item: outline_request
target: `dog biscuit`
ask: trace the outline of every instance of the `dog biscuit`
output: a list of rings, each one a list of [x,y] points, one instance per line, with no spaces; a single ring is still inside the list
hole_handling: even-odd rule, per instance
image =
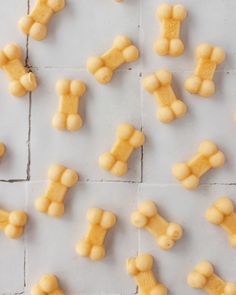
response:
[[[35,208],[40,212],[45,213],[52,217],[61,217],[64,213],[64,199],[67,192],[69,188],[73,187],[78,181],[78,175],[75,171],[58,164],[55,164],[50,167],[48,171],[48,175],[50,183],[45,195],[38,198],[35,203]]]
[[[1,159],[4,155],[6,151],[6,146],[2,143],[0,143],[0,157]]]
[[[213,95],[215,91],[215,85],[213,81],[213,77],[216,69],[216,66],[220,64],[224,61],[225,57],[225,53],[223,49],[218,47],[214,47],[209,44],[202,44],[197,47],[196,52],[196,57],[198,61],[194,74],[188,78],[185,82],[185,89],[189,92],[193,94],[199,94],[200,96],[207,97]]]
[[[153,258],[150,254],[142,253],[144,254],[140,254],[135,258],[131,258],[127,260],[127,271],[129,275],[133,276],[138,287],[140,295],[153,295],[151,294],[160,295],[167,295],[167,288],[163,285],[159,283],[156,279],[152,270],[153,266]]]
[[[111,229],[116,222],[116,216],[111,212],[105,211],[101,209],[97,208],[90,208],[87,213],[87,219],[89,223],[89,227],[86,235],[84,240],[82,240],[77,244],[76,249],[77,253],[81,256],[86,257],[90,257],[91,260],[99,260],[105,257],[106,253],[104,246],[104,241],[109,229]]]
[[[0,229],[3,230],[3,231],[8,238],[12,239],[16,239],[20,237],[23,234],[24,230],[24,226],[26,225],[27,221],[27,215],[25,212],[21,211],[13,211],[9,212],[5,210],[0,209]]]
[[[144,228],[150,232],[155,238],[157,243],[162,249],[167,250],[171,249],[175,244],[176,241],[182,237],[183,233],[182,227],[179,224],[167,222],[162,216],[158,214],[156,204],[152,201],[147,200],[142,202],[138,206],[138,211],[133,212],[131,216],[131,222],[135,227],[140,228]]]
[[[162,56],[169,55],[174,57],[179,56],[184,53],[184,45],[182,41],[179,36],[180,34],[180,30],[181,24],[184,20],[187,15],[187,11],[186,11],[185,7],[179,4],[175,5],[169,4],[163,4],[158,7],[157,12],[157,16],[160,20],[161,26],[161,35],[159,39],[155,42],[154,47],[155,52]]]
[[[154,95],[159,106],[157,113],[157,117],[160,121],[164,123],[168,123],[172,121],[185,115],[186,111],[187,111],[187,107],[181,100],[177,99],[175,94],[171,86],[172,76],[171,72],[164,70],[160,70],[151,75],[146,77],[143,82],[144,89],[148,92]]]
[[[21,57],[21,49],[18,45],[14,44],[10,44],[5,46],[4,50],[0,50],[0,66],[4,71],[8,77],[10,81],[9,85],[9,89],[10,93],[14,96],[24,96],[27,92],[35,90],[37,86],[37,83],[35,75],[27,70],[23,65],[20,59]]]
[[[207,210],[206,215],[206,219],[210,222],[214,224],[219,225],[225,230],[228,235],[228,238],[231,245],[236,248],[236,212],[235,212],[233,203],[230,198],[226,197],[221,197],[214,203],[212,207]]]
[[[236,295],[236,284],[229,282],[225,281],[215,274],[214,271],[213,265],[207,261],[202,261],[195,267],[194,271],[189,274],[187,280],[189,286],[193,288],[204,289],[208,294],[213,295]]]
[[[108,171],[112,174],[116,176],[123,176],[127,171],[128,167],[127,162],[134,149],[139,147],[143,145],[145,139],[144,134],[136,129],[132,125],[126,124],[122,124],[118,126],[116,134],[117,138],[115,143],[110,151],[104,154],[99,157],[99,164],[101,168]]]
[[[56,84],[56,90],[60,97],[59,111],[53,116],[52,123],[53,127],[62,130],[66,129],[69,131],[74,131],[78,130],[82,127],[83,123],[78,111],[80,97],[83,95],[86,89],[85,85],[82,81],[78,80],[59,80]]]
[[[179,180],[186,189],[193,189],[197,187],[199,183],[200,179],[206,172],[212,168],[216,168],[222,166],[225,161],[224,155],[213,142],[209,141],[204,141],[199,145],[198,152],[191,160],[185,163],[179,163],[173,166],[172,171],[173,175]]]
[[[112,48],[105,53],[99,57],[94,56],[89,58],[87,62],[87,68],[89,72],[93,74],[97,81],[103,84],[108,83],[112,79],[113,71],[114,71],[123,64],[126,63],[132,62],[138,59],[139,55],[138,49],[134,46],[129,38],[125,36],[119,35],[114,40]]]
[[[42,276],[38,283],[33,286],[31,290],[31,295],[65,295],[65,293],[60,289],[58,280],[56,276],[51,274],[46,275]]]
[[[33,8],[30,14],[21,18],[18,23],[18,25],[21,31],[27,35],[31,36],[33,39],[39,41],[44,39],[47,35],[47,25],[53,15],[63,9],[65,5],[65,0],[36,0],[35,6]]]

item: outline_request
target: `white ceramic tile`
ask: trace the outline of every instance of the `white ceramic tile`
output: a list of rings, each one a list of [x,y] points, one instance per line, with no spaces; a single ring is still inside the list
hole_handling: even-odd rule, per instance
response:
[[[188,10],[188,15],[182,25],[181,32],[181,37],[184,42],[186,50],[182,56],[176,58],[168,57],[162,57],[156,54],[153,50],[153,43],[158,39],[160,31],[160,24],[159,19],[156,19],[155,15],[157,7],[164,2],[161,0],[142,0],[142,19],[141,23],[143,54],[143,65],[146,70],[154,70],[157,68],[169,68],[173,70],[193,70],[195,65],[194,54],[195,48],[202,43],[208,43],[223,47],[226,51],[227,55],[227,59],[218,69],[235,69],[236,64],[235,60],[236,42],[231,32],[236,25],[236,21],[234,14],[236,7],[236,1],[211,0],[207,1],[203,0],[181,0],[179,3],[183,4]],[[168,3],[176,3],[176,0],[169,0]]]
[[[20,98],[16,98],[12,96],[5,91],[0,100],[1,117],[0,120],[1,127],[0,130],[0,141],[6,145],[6,153],[0,161],[0,179],[25,179],[27,176],[28,148],[27,144],[29,123],[28,122],[29,104],[29,100],[28,96]]]
[[[0,48],[3,48],[6,44],[11,43],[16,43],[20,45],[25,48],[26,46],[26,37],[20,31],[17,26],[18,21],[21,17],[27,13],[28,1],[29,0],[20,0],[22,1],[14,0],[2,0],[1,3],[0,17],[1,21],[0,31],[1,39],[0,44]]]
[[[68,67],[85,68],[87,58],[92,55],[99,55],[111,47],[114,37],[119,34],[124,34],[128,36],[138,45],[139,39],[139,0],[132,0],[126,3],[119,4],[113,0],[102,0],[98,1],[94,0],[68,0],[65,9],[54,16],[49,26],[49,31],[48,36],[43,42],[38,42],[31,39],[29,44],[30,54],[30,59],[33,65],[38,66]],[[134,67],[138,65],[133,63],[130,67]],[[31,0],[31,6],[36,1]]]
[[[184,231],[184,235],[175,245],[170,251],[161,250],[157,245],[154,239],[149,233],[144,230],[140,230],[140,252],[149,252],[155,257],[155,272],[160,281],[168,287],[170,295],[186,294],[203,294],[201,290],[196,290],[189,288],[186,282],[186,278],[189,272],[193,270],[195,265],[202,260],[208,260],[214,264],[216,272],[225,279],[229,281],[235,281],[236,272],[235,263],[235,249],[230,246],[225,232],[220,227],[210,224],[204,217],[205,212],[219,196],[228,195],[233,201],[236,206],[236,188],[233,186],[215,185],[207,186],[201,186],[198,191],[190,192],[182,190],[180,186],[169,186],[143,185],[140,191],[139,200],[151,199],[157,203],[160,212],[167,220],[182,224]]]
[[[3,159],[1,160],[0,179],[21,179],[26,178],[27,158],[27,146],[28,124],[28,97],[27,95],[21,98],[16,98],[10,95],[8,91],[8,79],[2,69],[0,72],[0,93],[1,97],[0,102],[1,115],[0,122],[1,127],[0,130],[0,141],[5,143],[7,147],[7,152]],[[0,48],[2,48],[9,43],[17,43],[22,47],[23,57],[23,61],[25,56],[26,38],[19,33],[17,29],[17,21],[19,17],[27,11],[27,1],[11,0],[7,1],[3,0],[2,7],[0,13],[0,17],[2,25],[0,27],[0,33],[1,37]]]
[[[201,182],[204,183],[236,183],[236,161],[235,154],[236,142],[233,137],[236,131],[236,125],[233,119],[233,115],[236,111],[235,94],[235,72],[228,73],[224,72],[217,73],[215,78],[216,86],[216,92],[213,97],[206,99],[194,95],[190,95],[181,88],[189,73],[174,73],[174,82],[173,86],[178,97],[182,99],[187,103],[189,110],[186,116],[169,124],[160,123],[156,118],[156,107],[154,98],[143,90],[143,120],[144,132],[147,137],[147,141],[144,147],[144,182],[159,183],[177,183],[177,181],[172,175],[171,170],[174,163],[188,161],[196,152],[200,142],[207,139],[214,141],[225,154],[226,158],[226,163],[222,168],[213,169],[203,176]]]
[[[112,146],[115,140],[115,133],[117,126],[121,123],[128,122],[140,129],[141,123],[140,95],[139,86],[139,74],[133,71],[120,71],[116,73],[112,85],[103,86],[95,82],[91,76],[86,71],[68,70],[41,70],[37,72],[39,77],[41,86],[32,96],[33,101],[32,106],[32,125],[31,148],[32,155],[31,160],[31,176],[33,180],[42,180],[46,179],[48,166],[55,162],[59,162],[78,170],[82,180],[109,180],[113,179],[126,181],[130,180],[139,181],[141,172],[141,149],[135,150],[129,161],[130,171],[122,178],[114,177],[109,173],[100,169],[98,165],[98,159],[99,155],[109,150]],[[75,132],[59,131],[53,128],[51,124],[51,118],[58,108],[59,98],[54,89],[56,81],[63,78],[76,79],[82,79],[87,85],[87,91],[81,99],[80,111],[84,120],[84,126],[80,130]]]
[[[2,231],[0,233],[0,247],[1,251],[0,260],[0,293],[11,293],[22,292],[24,288],[24,236],[17,240],[11,240],[6,237]],[[26,194],[25,183],[6,183],[0,182],[0,208],[10,211],[17,210],[25,210]]]
[[[67,294],[76,295],[83,293],[120,293],[127,294],[134,293],[135,287],[132,281],[126,274],[125,265],[126,258],[130,255],[137,252],[138,240],[137,232],[134,231],[129,221],[130,211],[134,209],[136,205],[137,185],[133,184],[99,183],[78,183],[68,197],[66,201],[65,215],[59,219],[54,219],[38,212],[34,211],[33,202],[38,195],[42,194],[45,189],[46,182],[32,182],[29,187],[28,198],[32,221],[27,233],[27,243],[26,278],[28,288],[32,283],[36,282],[41,275],[47,273],[55,273],[61,280],[61,285]],[[86,258],[82,258],[76,254],[75,249],[76,243],[83,238],[86,232],[88,224],[86,218],[87,208],[96,207],[112,211],[117,215],[117,223],[108,234],[105,244],[107,255],[103,260],[97,262],[93,262]]]

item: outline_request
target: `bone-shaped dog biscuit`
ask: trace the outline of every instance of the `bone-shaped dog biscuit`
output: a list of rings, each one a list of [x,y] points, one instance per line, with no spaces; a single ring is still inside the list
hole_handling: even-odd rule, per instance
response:
[[[60,95],[60,99],[59,112],[54,115],[52,122],[53,126],[58,129],[62,130],[66,129],[70,131],[74,131],[80,129],[83,123],[78,111],[80,97],[83,95],[86,89],[85,85],[82,81],[78,80],[59,80],[56,84],[56,92]]]
[[[0,143],[0,157],[1,159],[4,155],[6,151],[6,146],[2,143]]]
[[[4,231],[5,234],[8,238],[15,239],[19,238],[23,233],[25,224],[26,224],[27,220],[27,214],[23,211],[13,211],[9,212],[5,210],[0,209],[0,229]]]
[[[167,250],[171,249],[175,244],[175,242],[181,238],[183,233],[182,227],[179,224],[167,222],[162,216],[158,214],[156,204],[152,201],[142,201],[138,206],[138,211],[133,212],[131,216],[131,223],[135,226],[139,228],[144,228],[150,232],[155,238],[157,243],[162,249]]]
[[[9,78],[10,79],[9,88],[10,93],[14,96],[21,96],[25,95],[28,91],[32,91],[36,89],[37,85],[36,77],[33,73],[28,71],[23,65],[20,59],[21,57],[21,49],[18,45],[14,44],[10,44],[5,46],[4,50],[0,50],[0,66],[4,71]]]
[[[78,181],[78,175],[75,171],[58,164],[54,164],[49,168],[48,172],[48,176],[50,181],[49,186],[45,194],[37,199],[35,203],[35,207],[39,212],[46,213],[50,216],[55,217],[59,217],[64,214],[64,199],[68,189],[75,185]]]
[[[101,209],[97,208],[90,208],[87,213],[87,219],[90,224],[86,235],[84,240],[82,240],[77,244],[76,249],[77,253],[81,256],[85,257],[89,257],[93,260],[99,260],[105,257],[106,252],[104,246],[104,241],[109,229],[111,229],[116,222],[116,216],[111,212],[105,211]]]
[[[229,241],[232,246],[232,247],[236,247],[236,211],[235,213],[233,202],[227,197],[221,197],[214,203],[212,207],[208,209],[206,213],[206,217],[208,221],[214,224],[219,225],[225,230],[228,235]]]
[[[157,117],[161,122],[168,123],[172,121],[177,118],[184,116],[187,110],[187,107],[181,100],[177,99],[175,94],[171,86],[172,76],[171,72],[164,70],[160,70],[153,74],[146,77],[143,82],[144,89],[155,96],[157,102],[160,106],[157,111]]]
[[[175,57],[181,55],[184,51],[184,45],[179,36],[180,34],[180,27],[187,14],[185,7],[179,4],[175,5],[169,4],[163,4],[157,8],[157,16],[160,20],[161,24],[161,37],[155,42],[154,46],[154,50],[161,56],[166,55],[174,56]]]
[[[125,36],[117,36],[114,40],[112,48],[105,53],[99,57],[94,56],[89,58],[87,62],[87,68],[89,72],[93,74],[97,81],[103,84],[108,83],[112,78],[113,72],[124,63],[132,62],[138,59],[139,55],[138,49],[134,46],[129,38]]]
[[[118,176],[123,176],[127,171],[128,167],[127,162],[134,149],[139,147],[143,145],[145,138],[143,133],[135,129],[132,125],[126,124],[122,124],[118,126],[116,134],[117,135],[117,139],[111,151],[104,154],[99,157],[99,163],[100,167],[108,171],[112,174]]]
[[[42,276],[38,283],[33,286],[31,290],[31,295],[65,295],[65,293],[60,289],[58,279],[55,275],[51,274],[46,275]]]
[[[213,81],[213,77],[217,66],[223,62],[225,58],[225,53],[223,49],[218,47],[214,47],[208,44],[202,44],[197,47],[196,52],[196,57],[198,61],[194,74],[188,78],[185,82],[185,89],[189,92],[193,94],[198,94],[201,96],[207,97],[213,95],[215,91],[215,85]]]
[[[225,160],[224,154],[220,151],[214,143],[210,141],[204,141],[199,145],[198,152],[193,158],[186,163],[179,163],[173,166],[172,172],[175,177],[179,180],[186,189],[193,189],[197,187],[199,183],[200,179],[206,172],[212,168],[216,168],[221,166],[224,164]]]
[[[63,9],[65,5],[65,0],[36,0],[35,6],[33,8],[30,14],[21,18],[18,23],[18,25],[22,32],[26,34],[31,36],[35,40],[39,41],[43,39],[47,36],[47,25],[53,15]]]
[[[225,281],[215,274],[214,271],[213,265],[207,261],[202,261],[195,267],[194,271],[189,274],[187,280],[189,286],[193,288],[204,289],[208,294],[213,295],[236,295],[236,284],[229,282]]]
[[[167,288],[163,285],[159,283],[156,279],[152,270],[153,264],[153,258],[150,254],[142,253],[144,254],[140,254],[135,258],[131,258],[127,260],[127,271],[129,275],[133,276],[135,280],[139,290],[138,290],[140,295],[153,295],[151,294],[160,295],[166,295],[167,293]]]

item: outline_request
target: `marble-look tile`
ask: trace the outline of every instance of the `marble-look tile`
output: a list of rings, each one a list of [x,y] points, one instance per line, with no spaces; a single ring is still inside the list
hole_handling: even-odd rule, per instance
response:
[[[101,180],[140,181],[141,173],[141,149],[135,150],[129,161],[129,172],[122,178],[114,177],[109,173],[100,169],[98,165],[98,157],[103,153],[110,150],[115,140],[115,134],[117,126],[121,123],[127,122],[133,124],[138,130],[141,126],[141,118],[139,77],[138,73],[131,71],[118,71],[114,77],[113,86],[109,85],[104,87],[95,82],[91,76],[86,71],[68,70],[41,70],[37,72],[40,80],[40,86],[37,92],[32,95],[32,106],[31,165],[31,176],[33,180],[42,180],[46,179],[47,169],[53,162],[58,162],[75,169],[79,172],[82,180]],[[81,79],[87,84],[87,91],[81,98],[80,112],[85,124],[80,130],[75,132],[59,131],[53,128],[51,122],[52,117],[58,108],[59,98],[54,89],[57,79]]]
[[[46,273],[55,273],[61,280],[61,285],[67,293],[75,295],[83,293],[109,293],[130,294],[135,292],[135,286],[133,282],[126,273],[125,266],[126,258],[130,255],[137,253],[138,245],[138,237],[137,232],[133,230],[129,220],[130,210],[134,209],[136,205],[137,185],[133,184],[101,183],[78,183],[66,200],[65,215],[59,219],[54,219],[45,215],[35,211],[33,204],[35,199],[38,195],[42,194],[46,186],[46,182],[33,182],[29,184],[28,197],[28,208],[31,213],[32,222],[27,233],[27,249],[26,272],[26,278],[28,289],[42,275]],[[76,243],[83,238],[86,232],[88,224],[86,217],[87,210],[92,207],[96,207],[111,211],[117,215],[117,222],[108,234],[105,243],[105,247],[107,251],[107,256],[101,261],[93,262],[86,258],[81,257],[76,254],[75,249]]]
[[[202,98],[196,95],[192,95],[183,90],[182,86],[189,73],[185,72],[182,73],[176,72],[172,75],[174,80],[173,86],[177,96],[184,101],[188,106],[188,112],[185,117],[176,120],[169,124],[164,124],[158,121],[156,117],[156,105],[155,98],[143,90],[143,130],[147,137],[146,143],[144,146],[144,156],[143,161],[144,169],[143,173],[144,177],[144,182],[168,184],[171,183],[178,184],[177,180],[173,177],[171,171],[173,164],[189,160],[197,151],[199,143],[207,139],[214,141],[225,154],[226,158],[226,162],[224,166],[210,171],[202,177],[201,183],[236,183],[236,160],[235,156],[236,142],[233,137],[236,131],[236,125],[232,117],[236,111],[235,94],[235,72],[218,72],[215,77],[216,89],[216,94],[209,98]]]
[[[92,0],[68,0],[64,9],[54,16],[49,25],[49,30],[47,38],[42,42],[35,41],[31,38],[29,42],[30,58],[31,63],[38,67],[62,67],[85,68],[87,59],[90,55],[100,55],[111,47],[114,37],[119,34],[123,34],[129,36],[136,45],[139,46],[139,0],[134,0],[121,4],[119,4],[113,0],[102,0],[98,1]],[[127,65],[125,67],[138,67],[138,62]],[[30,5],[32,6],[36,0],[32,0]]]
[[[26,178],[26,173],[28,157],[27,147],[28,129],[28,122],[29,102],[28,95],[18,98],[11,96],[8,90],[8,85],[9,81],[5,73],[0,69],[0,92],[1,98],[0,103],[1,115],[0,122],[1,126],[0,131],[0,142],[4,142],[7,147],[7,152],[4,157],[0,162],[0,179],[22,179]],[[1,49],[10,43],[16,43],[20,45],[22,49],[23,63],[26,53],[26,39],[17,29],[17,22],[21,15],[27,12],[27,1],[10,0],[8,1],[4,1],[0,13],[1,24],[0,29],[1,40],[0,45]]]
[[[203,0],[182,0],[178,3],[183,4],[186,8],[188,12],[188,16],[182,24],[181,33],[181,38],[185,45],[185,53],[181,56],[176,58],[165,56],[167,57],[162,57],[156,54],[153,49],[154,42],[159,38],[160,32],[160,24],[159,19],[156,18],[156,8],[164,2],[161,0],[143,0],[141,3],[141,24],[143,55],[143,66],[144,70],[156,70],[156,68],[168,68],[175,71],[193,70],[195,66],[195,62],[194,53],[197,46],[202,43],[208,43],[222,47],[226,50],[227,57],[226,61],[218,69],[235,69],[236,65],[235,57],[236,51],[236,42],[231,33],[236,24],[236,20],[234,16],[234,12],[236,8],[236,1],[212,0],[207,1]],[[167,3],[176,3],[176,0],[171,0]]]
[[[24,234],[20,239],[14,240],[8,239],[2,231],[0,231],[0,247],[1,251],[0,260],[0,294],[11,293],[11,294],[24,291],[24,244],[25,238]],[[25,210],[26,202],[26,190],[25,183],[6,183],[0,182],[0,208],[4,210],[10,211],[19,210]],[[31,221],[30,219],[25,227],[27,227]]]
[[[236,206],[236,190],[234,186],[222,185],[204,185],[200,187],[198,191],[191,192],[185,191],[179,186],[173,186],[143,185],[139,191],[139,201],[149,199],[157,203],[159,213],[163,215],[167,220],[181,224],[183,226],[184,232],[182,239],[178,241],[172,249],[168,251],[161,250],[156,243],[153,237],[145,230],[140,230],[140,239],[139,252],[150,252],[155,257],[155,265],[154,269],[159,280],[167,286],[171,295],[184,294],[202,294],[202,290],[198,290],[189,288],[186,281],[188,273],[193,270],[196,264],[202,260],[208,260],[214,264],[216,272],[225,279],[229,281],[235,281],[235,249],[231,247],[228,241],[227,236],[223,229],[208,222],[205,218],[205,211],[221,196],[229,196]]]

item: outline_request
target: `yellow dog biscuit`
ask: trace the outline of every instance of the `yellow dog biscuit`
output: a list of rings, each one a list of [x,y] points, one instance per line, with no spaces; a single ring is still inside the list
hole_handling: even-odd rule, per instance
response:
[[[2,143],[0,143],[0,157],[1,159],[4,155],[6,151],[6,146]]]
[[[156,100],[160,107],[157,111],[157,117],[160,121],[164,123],[168,123],[172,121],[177,118],[184,116],[187,110],[187,107],[181,100],[177,99],[175,94],[171,86],[172,78],[172,73],[166,70],[159,70],[153,74],[146,77],[143,82],[144,89],[155,96]]]
[[[46,213],[52,217],[59,217],[64,214],[64,199],[67,192],[69,188],[73,187],[78,181],[78,175],[75,171],[58,164],[54,164],[49,168],[48,172],[48,176],[50,181],[49,186],[46,192],[46,194],[38,198],[35,203],[35,207],[39,212]]]
[[[198,94],[201,96],[207,97],[213,95],[215,91],[215,85],[213,81],[213,77],[216,69],[216,66],[220,64],[224,61],[225,57],[225,53],[223,49],[218,47],[214,47],[208,44],[202,44],[197,47],[196,52],[196,57],[198,61],[194,74],[188,78],[185,82],[185,89],[189,92],[193,94]]]
[[[138,49],[134,46],[129,38],[125,36],[120,35],[115,38],[113,44],[112,48],[105,53],[99,57],[94,56],[89,58],[87,62],[87,68],[89,72],[93,74],[97,81],[103,84],[108,83],[112,78],[113,72],[124,63],[132,62],[138,59],[139,55]]]
[[[157,10],[157,16],[160,20],[161,24],[161,37],[155,42],[154,46],[154,50],[161,56],[166,55],[174,56],[175,57],[183,54],[184,50],[184,46],[183,42],[179,39],[180,31],[180,27],[187,14],[185,7],[179,4],[175,5],[169,4],[162,4]]]
[[[166,295],[167,293],[167,288],[163,285],[159,283],[156,279],[152,270],[153,264],[153,257],[149,254],[144,253],[146,254],[140,254],[135,258],[131,258],[127,260],[127,270],[128,274],[134,277],[139,290],[138,290],[140,295],[153,295],[151,294],[160,295]]]
[[[31,290],[31,295],[65,295],[65,293],[60,289],[57,277],[55,275],[49,274],[41,277],[38,284],[34,285]]]
[[[106,256],[105,255],[104,241],[109,229],[111,229],[116,222],[116,216],[111,212],[105,211],[101,209],[97,208],[90,208],[87,213],[87,219],[90,224],[85,239],[80,241],[76,246],[76,250],[79,255],[85,257],[89,257],[93,260],[99,260]]]
[[[143,145],[145,138],[143,133],[135,129],[132,125],[126,124],[122,124],[118,126],[116,134],[117,135],[117,139],[111,151],[104,154],[99,157],[99,163],[100,167],[108,171],[112,174],[116,176],[123,176],[127,171],[128,167],[127,162],[134,149],[139,147]]]
[[[214,271],[213,265],[207,261],[202,261],[195,267],[194,271],[189,274],[187,280],[189,286],[193,288],[204,289],[208,294],[213,295],[236,295],[236,284],[225,281],[215,274]]]
[[[26,224],[27,220],[27,215],[25,212],[21,211],[15,211],[9,212],[5,210],[0,209],[0,229],[4,231],[5,234],[8,238],[15,239],[19,238],[23,233],[25,224]]]
[[[158,214],[156,204],[152,201],[142,201],[138,206],[138,211],[133,212],[131,216],[131,223],[135,226],[139,228],[144,228],[148,230],[155,238],[157,243],[162,249],[167,250],[171,249],[175,244],[175,242],[181,238],[183,233],[182,227],[179,224],[167,222],[162,216]]]
[[[210,141],[204,141],[199,145],[198,152],[191,160],[186,163],[179,163],[173,166],[172,172],[175,177],[180,181],[185,188],[189,189],[193,189],[197,187],[199,183],[200,177],[206,173],[206,172],[212,168],[216,168],[221,166],[224,164],[225,160],[224,154],[220,151],[214,143]]]
[[[32,10],[30,14],[21,18],[19,21],[18,25],[22,32],[26,34],[31,36],[35,40],[39,41],[43,39],[47,36],[47,25],[53,15],[63,9],[65,5],[65,0],[36,0],[36,3]]]
[[[85,85],[82,81],[78,80],[59,80],[56,84],[56,92],[60,95],[60,99],[59,112],[55,114],[52,121],[52,125],[56,128],[62,130],[66,129],[70,131],[74,131],[80,129],[83,123],[78,111],[80,97],[83,95],[86,89]]]
[[[206,215],[206,219],[210,222],[214,224],[220,225],[226,232],[228,235],[229,241],[232,246],[232,247],[236,247],[236,211],[235,213],[233,202],[227,197],[221,197],[214,203],[212,207],[207,210]]]
[[[32,91],[36,89],[37,85],[36,77],[33,73],[28,71],[23,65],[20,59],[21,57],[21,49],[18,45],[14,44],[10,44],[5,46],[4,50],[0,50],[0,66],[4,71],[10,80],[9,89],[10,93],[14,96],[21,96],[25,95],[28,91]]]

